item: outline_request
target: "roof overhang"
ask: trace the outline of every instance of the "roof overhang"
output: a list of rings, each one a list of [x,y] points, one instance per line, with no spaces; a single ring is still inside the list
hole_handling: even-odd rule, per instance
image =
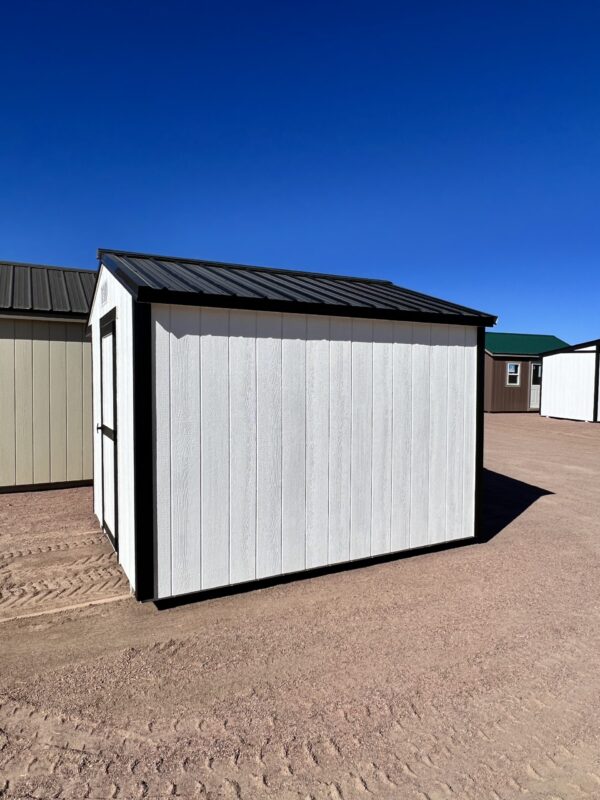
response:
[[[111,273],[129,292],[137,302],[179,305],[274,312],[307,314],[414,322],[484,327],[493,327],[496,323],[497,317],[490,314],[476,314],[441,312],[424,312],[389,308],[361,307],[354,305],[338,305],[331,303],[317,303],[215,294],[201,293],[143,286],[137,284],[120,264],[117,251],[105,251],[101,249],[97,251],[100,264],[107,268]]]

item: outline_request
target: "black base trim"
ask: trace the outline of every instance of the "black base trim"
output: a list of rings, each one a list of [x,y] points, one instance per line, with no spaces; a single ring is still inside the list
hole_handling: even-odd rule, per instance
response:
[[[470,537],[376,556],[367,557],[357,560],[319,567],[245,582],[153,601],[158,610],[164,610],[197,602],[245,593],[280,585],[317,578],[323,576],[356,570],[426,554],[430,554],[478,544],[476,537]]]
[[[599,424],[600,420],[586,420],[579,418],[557,417],[557,416],[542,414],[541,417],[545,419],[551,419],[568,421],[575,422],[579,422],[589,424]]]
[[[476,539],[480,536],[483,529],[483,516],[482,512],[483,502],[484,451],[484,387],[485,365],[485,328],[480,326],[477,330],[477,365],[476,388],[476,436],[475,467],[475,496],[474,519],[474,535]]]
[[[57,490],[84,487],[88,487],[93,485],[93,479],[87,479],[84,480],[48,483],[27,484],[12,486],[6,486],[0,487],[0,494],[39,491]]]

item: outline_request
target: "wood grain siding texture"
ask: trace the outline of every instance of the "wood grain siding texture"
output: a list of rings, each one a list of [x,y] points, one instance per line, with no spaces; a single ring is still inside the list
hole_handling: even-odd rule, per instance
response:
[[[474,536],[476,409],[476,329],[467,327],[153,305],[155,500],[159,598]],[[175,553],[188,554],[184,563]]]
[[[545,357],[543,361],[541,404],[540,415],[546,416],[586,421],[594,421],[594,394],[596,359],[595,350],[582,351],[561,353]]]
[[[510,357],[492,357],[486,353],[485,358],[485,411],[492,412],[529,412],[530,394],[531,364],[535,362],[541,362],[541,357],[524,358],[520,356]],[[507,366],[508,362],[521,364],[521,378],[519,386],[506,386],[506,380]]]
[[[90,368],[91,344],[85,340],[85,325],[81,323],[18,319],[0,319],[0,420],[0,488],[42,485],[90,480],[92,476],[91,451],[92,447],[91,378]]]
[[[102,267],[99,275],[90,316],[90,324],[92,328],[93,366],[93,417],[94,511],[102,523],[102,487],[101,434],[95,427],[101,422],[100,369],[100,319],[112,310],[116,310],[115,329],[116,340],[117,454],[118,530],[119,549],[118,558],[133,588],[135,589],[135,532],[134,477],[133,360],[133,302],[131,296],[109,271]],[[142,532],[148,538],[149,546],[152,546],[152,532]],[[152,403],[152,397],[148,397],[148,404]],[[161,491],[165,490],[161,482]],[[152,487],[148,487],[149,496]]]

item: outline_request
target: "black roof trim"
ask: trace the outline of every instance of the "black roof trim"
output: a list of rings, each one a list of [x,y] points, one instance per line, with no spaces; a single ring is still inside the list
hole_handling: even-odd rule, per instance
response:
[[[493,315],[397,286],[390,281],[330,274],[155,255],[125,251],[98,249],[98,256],[101,264],[111,271],[139,302],[177,304],[353,317],[485,326],[493,326],[497,319]]]
[[[594,346],[600,346],[600,339],[596,339],[572,345],[545,352],[541,355],[544,357],[557,354],[571,352],[580,350],[582,348]],[[595,352],[593,351],[586,351],[591,354]]]
[[[0,261],[0,315],[15,315],[45,318],[70,317],[85,320],[89,313],[98,271],[7,261]]]

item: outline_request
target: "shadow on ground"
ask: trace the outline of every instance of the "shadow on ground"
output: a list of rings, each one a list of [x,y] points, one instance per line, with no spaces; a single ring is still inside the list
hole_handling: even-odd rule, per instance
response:
[[[487,542],[499,533],[541,497],[554,493],[545,489],[484,468],[483,529],[479,537],[479,542]]]
[[[430,553],[489,541],[534,503],[540,497],[553,493],[544,489],[492,471],[484,468],[484,477],[483,528],[477,539],[464,539],[398,552],[308,570],[289,574],[279,575],[246,583],[216,588],[195,593],[154,601],[155,606],[160,610],[164,610],[195,602],[240,594],[272,586],[305,580],[329,574],[348,571],[374,565],[413,557],[424,552]]]

